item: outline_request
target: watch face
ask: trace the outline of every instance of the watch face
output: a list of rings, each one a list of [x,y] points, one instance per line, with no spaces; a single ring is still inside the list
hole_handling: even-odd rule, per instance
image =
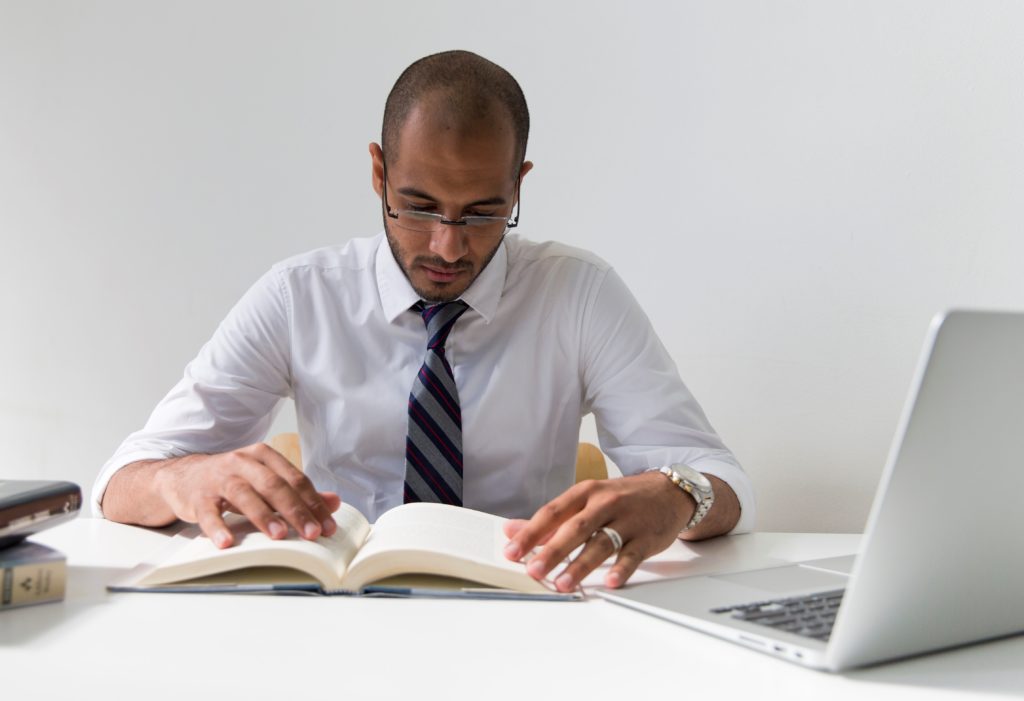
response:
[[[674,464],[669,467],[695,486],[699,492],[706,494],[712,493],[712,486],[707,477],[698,471],[684,464]]]

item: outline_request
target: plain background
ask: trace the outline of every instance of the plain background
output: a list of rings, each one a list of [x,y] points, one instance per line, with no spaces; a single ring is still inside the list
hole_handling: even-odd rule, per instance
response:
[[[0,440],[5,478],[69,478],[87,487],[123,437],[140,426],[238,297],[274,260],[380,230],[380,209],[370,187],[368,143],[378,139],[384,98],[401,69],[422,55],[451,48],[472,49],[510,69],[525,89],[533,120],[528,156],[537,166],[524,183],[521,234],[536,240],[557,239],[592,249],[615,266],[639,299],[716,428],[751,474],[759,496],[761,530],[858,531],[863,527],[932,314],[946,307],[1024,308],[1022,213],[1024,170],[1024,5],[1013,2],[563,2],[164,2],[0,0],[0,339]],[[285,409],[274,430],[287,429],[294,418]]]

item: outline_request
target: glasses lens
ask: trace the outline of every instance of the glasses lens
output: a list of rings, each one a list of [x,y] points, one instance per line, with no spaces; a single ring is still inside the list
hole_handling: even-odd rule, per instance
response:
[[[499,235],[505,232],[507,221],[504,217],[494,217],[472,216],[464,217],[458,224],[445,220],[441,215],[432,213],[418,212],[411,210],[398,210],[395,222],[397,226],[409,230],[423,232],[433,232],[444,226],[455,226],[473,235]]]
[[[472,233],[483,235],[495,235],[503,233],[507,226],[507,219],[503,217],[466,216],[463,220],[465,223],[465,228]]]
[[[402,228],[415,231],[432,231],[439,227],[442,217],[435,214],[405,210],[398,210],[396,224]]]

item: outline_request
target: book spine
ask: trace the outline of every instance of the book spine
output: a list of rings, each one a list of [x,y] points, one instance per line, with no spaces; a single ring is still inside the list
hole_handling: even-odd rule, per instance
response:
[[[23,562],[4,565],[2,572],[2,589],[0,589],[0,610],[63,600],[66,586],[66,561],[50,559],[42,562]]]

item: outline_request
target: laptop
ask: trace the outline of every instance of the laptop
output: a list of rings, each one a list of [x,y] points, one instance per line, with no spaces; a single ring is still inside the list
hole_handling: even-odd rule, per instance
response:
[[[930,328],[918,368],[869,516],[859,555],[715,576],[699,576],[596,591],[602,598],[813,668],[838,671],[1024,632],[1024,313],[953,311],[936,316]]]
[[[79,511],[82,500],[80,487],[72,482],[55,480],[0,480],[0,548],[4,548],[15,544],[32,534],[74,518]]]

